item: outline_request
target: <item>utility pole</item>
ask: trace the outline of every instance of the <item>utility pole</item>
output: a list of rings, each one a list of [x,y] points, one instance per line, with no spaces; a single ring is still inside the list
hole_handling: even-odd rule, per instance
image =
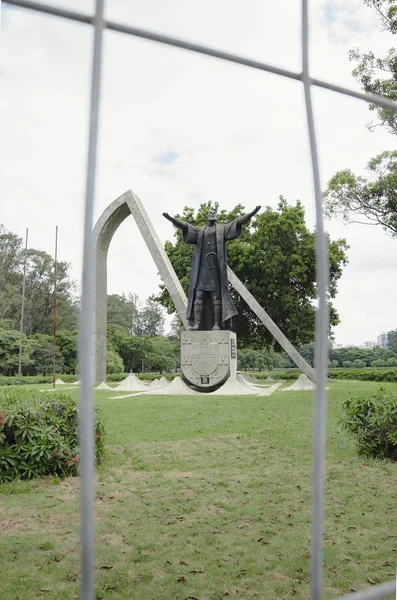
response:
[[[53,388],[55,388],[56,374],[56,311],[57,289],[57,256],[58,234],[58,226],[56,226],[55,239],[55,248],[54,271],[54,293],[53,298],[54,304],[53,335]]]
[[[22,343],[24,320],[24,311],[25,299],[26,277],[27,254],[28,236],[28,227],[26,230],[25,249],[24,258],[23,281],[22,294],[21,317],[20,334],[19,355],[18,378],[18,387],[20,386],[20,382],[22,366]]]

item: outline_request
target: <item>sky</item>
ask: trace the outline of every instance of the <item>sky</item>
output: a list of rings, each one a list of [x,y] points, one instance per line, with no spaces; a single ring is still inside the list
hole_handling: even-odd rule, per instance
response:
[[[314,196],[302,84],[294,81],[113,32],[106,31],[104,42],[95,210],[95,221],[112,201],[129,189],[139,195],[162,242],[173,237],[173,226],[162,217],[162,212],[180,213],[186,205],[196,207],[209,200],[218,201],[221,208],[230,209],[241,202],[249,211],[257,205],[276,207],[281,194],[292,204],[299,198],[305,207],[308,227],[314,228]],[[55,225],[59,226],[58,259],[70,262],[73,277],[80,282],[88,131],[90,77],[93,28],[2,4],[2,16],[0,80],[0,223],[22,237],[29,227],[29,246],[54,253]],[[300,1],[224,0],[107,0],[106,16],[110,19],[161,32],[299,71],[300,67]],[[334,302],[342,323],[333,329],[336,343],[360,345],[397,326],[395,306],[397,255],[393,239],[379,227],[327,222],[331,238],[345,238],[350,246],[348,266],[344,270]],[[318,0],[310,2],[310,75],[358,90],[347,54],[352,47],[381,54],[396,43],[391,35],[383,31],[374,13],[359,0]],[[382,128],[370,133],[368,125],[374,118],[365,103],[324,90],[312,90],[318,140],[322,189],[337,170],[348,168],[363,175],[367,161],[381,151],[395,149],[395,139]],[[159,275],[132,217],[122,223],[110,246],[108,265],[108,293],[136,293],[143,299],[158,291]],[[91,0],[54,0],[50,3],[91,13],[94,5]]]

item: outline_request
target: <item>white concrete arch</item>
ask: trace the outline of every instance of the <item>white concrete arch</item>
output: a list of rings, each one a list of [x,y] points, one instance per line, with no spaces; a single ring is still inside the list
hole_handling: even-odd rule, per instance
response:
[[[94,265],[95,273],[94,282],[95,288],[94,293],[95,337],[94,341],[95,363],[95,382],[99,383],[106,380],[107,313],[107,262],[109,245],[115,233],[120,225],[129,215],[133,216],[150,252],[162,279],[173,301],[179,316],[186,329],[187,328],[186,311],[187,299],[174,270],[154,229],[139,197],[130,190],[128,190],[109,205],[99,218],[94,228],[93,234],[94,252]]]

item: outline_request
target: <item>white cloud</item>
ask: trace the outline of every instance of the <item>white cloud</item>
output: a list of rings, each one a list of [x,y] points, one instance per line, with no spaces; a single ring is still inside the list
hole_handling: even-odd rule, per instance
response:
[[[300,198],[306,207],[309,225],[314,225],[314,207],[303,93],[300,83],[106,31],[95,218],[116,198],[129,187],[141,197],[162,241],[174,235],[171,226],[161,215],[164,209],[173,214],[212,198],[228,209],[240,202],[249,207],[259,204],[275,206],[281,193],[290,201]],[[86,27],[24,10],[7,9],[3,20],[2,117],[1,193],[4,225],[22,235],[28,225],[31,244],[52,253],[55,223],[60,225],[60,258],[72,262],[76,276],[80,277],[92,30]],[[270,4],[253,0],[241,2],[194,2],[149,0],[132,3],[122,0],[108,3],[108,17],[260,59],[293,70],[300,70],[300,3],[283,0]],[[342,278],[336,304],[343,322],[336,330],[338,341],[359,343],[365,339],[374,339],[379,331],[396,327],[391,300],[397,291],[392,277],[395,242],[379,229],[331,224],[332,237],[346,237],[351,245],[350,262]],[[383,51],[393,41],[378,30],[370,10],[359,1],[331,3],[324,0],[312,4],[312,75],[358,88],[350,74],[352,66],[347,59],[347,50],[354,45]],[[371,117],[364,103],[322,90],[313,91],[323,184],[341,167],[361,171],[370,157],[395,145],[395,140],[383,130],[372,134],[364,127]],[[159,277],[134,223],[129,219],[121,226],[112,243],[109,258],[109,290],[116,293],[137,292],[142,298],[158,290]],[[90,12],[93,3],[76,0],[67,6]],[[172,153],[176,158],[169,164],[159,164],[159,157]]]

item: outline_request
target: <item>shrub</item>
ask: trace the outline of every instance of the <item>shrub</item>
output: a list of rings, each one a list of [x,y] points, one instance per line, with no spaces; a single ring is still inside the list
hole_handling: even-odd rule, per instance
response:
[[[77,474],[79,460],[78,439],[78,406],[75,398],[64,394],[49,397],[34,391],[9,388],[1,392],[0,399],[0,483],[18,478],[27,479],[47,475],[57,475],[62,477]],[[96,444],[95,450],[97,462],[101,459],[104,449],[104,427],[97,414],[95,420]]]
[[[360,359],[356,359],[355,361],[354,359],[352,366],[355,368],[364,368],[366,367],[366,363],[365,361]]]
[[[343,407],[346,415],[342,420],[343,426],[355,436],[360,454],[377,458],[388,458],[397,461],[397,394],[380,387],[378,392],[371,394],[365,394],[345,400]]]
[[[370,367],[384,367],[385,365],[385,361],[381,359],[376,359],[372,361],[371,361],[370,365],[372,366]]]

